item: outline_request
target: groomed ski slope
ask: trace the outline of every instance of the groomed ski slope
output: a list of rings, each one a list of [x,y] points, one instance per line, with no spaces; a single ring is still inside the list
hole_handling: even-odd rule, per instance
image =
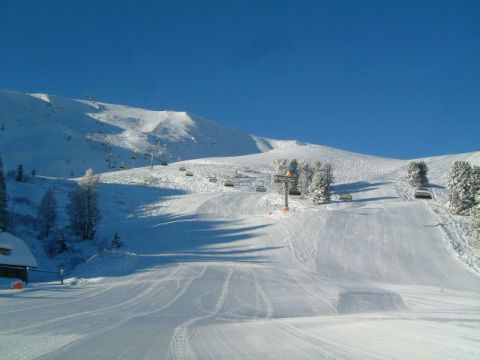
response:
[[[294,144],[288,149],[242,157],[194,160],[184,163],[195,175],[188,179],[178,168],[178,164],[103,174],[100,191],[104,212],[103,227],[118,229],[128,245],[128,251],[95,257],[78,269],[79,280],[69,279],[64,287],[54,283],[33,283],[24,291],[0,290],[0,353],[2,359],[474,359],[480,358],[480,276],[464,264],[451,247],[442,219],[441,202],[446,196],[441,176],[456,157],[431,160],[436,201],[414,201],[400,178],[406,162],[335,151],[322,147],[310,148]],[[271,159],[282,155],[284,150],[291,157],[316,158],[329,156],[336,169],[336,194],[349,190],[355,199],[350,203],[333,202],[325,206],[313,206],[308,199],[291,198],[291,212],[282,213],[282,197],[271,189]],[[261,181],[268,186],[268,193],[253,192],[253,186]],[[222,181],[232,178],[238,186],[232,189],[223,188]],[[208,181],[207,175],[216,175],[219,181],[215,184]],[[476,159],[478,154],[466,154],[463,158]],[[243,177],[233,178],[235,170]]]

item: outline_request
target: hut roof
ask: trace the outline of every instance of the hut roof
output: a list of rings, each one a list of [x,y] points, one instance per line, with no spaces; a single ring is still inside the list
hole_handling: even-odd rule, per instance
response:
[[[37,263],[33,255],[28,247],[23,240],[10,234],[6,232],[0,232],[0,248],[11,250],[2,254],[0,251],[0,265],[4,265],[38,267]]]

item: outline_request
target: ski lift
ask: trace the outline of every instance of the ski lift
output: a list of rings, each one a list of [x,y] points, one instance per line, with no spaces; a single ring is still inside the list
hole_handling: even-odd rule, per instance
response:
[[[209,182],[214,183],[218,182],[217,181],[217,178],[214,176],[210,176],[209,178]]]
[[[317,204],[326,204],[330,203],[330,200],[324,196],[319,196],[319,198],[314,202]]]
[[[266,187],[263,185],[257,185],[255,189],[257,193],[258,192],[266,192]]]
[[[119,168],[121,169],[125,169],[126,167],[126,165],[123,161],[121,164],[120,162]]]
[[[234,187],[234,185],[233,181],[228,180],[224,182],[224,186],[227,187]]]
[[[352,195],[348,193],[343,193],[339,195],[339,200],[342,201],[347,202],[351,202],[353,199]]]
[[[186,171],[186,167],[182,165],[182,166],[179,167],[179,171]]]
[[[428,189],[424,188],[420,188],[416,190],[414,194],[414,197],[418,199],[432,199],[432,194]]]
[[[297,189],[289,189],[289,195],[293,195],[300,196],[301,194],[301,192]]]
[[[194,175],[193,174],[191,171],[186,171],[185,175],[190,177]]]

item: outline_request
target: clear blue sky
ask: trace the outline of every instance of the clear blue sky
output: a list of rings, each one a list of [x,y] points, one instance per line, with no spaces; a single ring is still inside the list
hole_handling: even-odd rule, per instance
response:
[[[167,109],[184,110],[255,134],[282,139],[295,139],[378,155],[405,158],[478,150],[480,146],[480,1],[407,0],[351,1],[251,1],[245,0],[205,1],[100,1],[44,1],[0,0],[0,88],[29,92],[44,92],[76,98],[91,94],[98,100],[160,110]]]

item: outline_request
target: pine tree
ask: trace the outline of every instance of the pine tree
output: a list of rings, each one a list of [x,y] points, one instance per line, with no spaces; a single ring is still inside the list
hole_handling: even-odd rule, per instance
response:
[[[310,185],[312,178],[312,171],[310,166],[309,163],[304,160],[300,160],[302,161],[299,161],[299,171],[298,186],[302,196],[306,196],[308,193]]]
[[[319,161],[314,161],[312,164],[312,178],[310,186],[310,193],[312,196],[312,200],[315,204],[319,204],[329,200],[324,198],[324,189],[325,179],[324,168]]]
[[[320,190],[322,194],[326,201],[330,201],[331,193],[331,187],[334,181],[332,168],[331,164],[326,163],[322,168],[320,172],[321,176],[321,185]]]
[[[0,155],[0,232],[2,231],[6,231],[8,228],[8,209],[7,205],[8,201],[8,197],[6,189],[6,181],[3,172],[3,163]]]
[[[56,254],[61,254],[70,251],[70,246],[67,241],[65,235],[63,231],[62,231],[56,243],[56,248],[55,250]]]
[[[320,186],[320,179],[319,174],[321,170],[322,166],[320,162],[321,161],[316,160],[312,162],[311,171],[311,180],[309,188],[309,191],[312,195]]]
[[[290,192],[299,194],[298,193],[298,189],[299,171],[299,164],[297,159],[290,159],[288,169],[292,175],[293,179],[289,185]]]
[[[49,238],[51,231],[54,227],[57,219],[57,215],[56,211],[57,203],[54,197],[52,188],[48,188],[43,197],[40,204],[37,217],[39,225],[39,238]]]
[[[472,226],[475,231],[477,235],[477,238],[480,242],[480,193],[478,193],[476,199],[476,204],[471,211],[471,218]]]
[[[286,159],[275,159],[273,163],[274,173],[276,175],[286,175],[288,171],[289,165],[289,161]],[[278,193],[280,193],[284,192],[284,187],[283,183],[275,183],[274,186]]]
[[[480,202],[480,166],[473,166],[472,169],[472,193],[475,199],[475,203],[478,205]]]
[[[96,190],[99,180],[90,167],[84,177],[80,179],[77,188],[70,193],[70,201],[67,207],[67,212],[70,218],[71,229],[75,235],[79,236],[82,240],[92,240],[94,237],[98,227],[101,216],[98,204],[98,195]]]
[[[476,202],[472,192],[472,187],[473,175],[472,168],[468,162],[464,161],[455,161],[452,166],[449,173],[448,187],[449,191],[449,207],[454,214],[461,215],[467,215]]]
[[[424,186],[428,184],[428,179],[427,175],[428,171],[428,165],[423,161],[410,161],[407,167],[405,178],[410,185],[418,188]]]
[[[21,164],[19,164],[17,168],[16,174],[15,177],[15,181],[19,182],[23,182],[24,180],[24,174],[23,165]]]
[[[119,232],[116,232],[112,241],[111,245],[111,249],[118,249],[120,248],[124,245],[122,240],[118,233]]]

